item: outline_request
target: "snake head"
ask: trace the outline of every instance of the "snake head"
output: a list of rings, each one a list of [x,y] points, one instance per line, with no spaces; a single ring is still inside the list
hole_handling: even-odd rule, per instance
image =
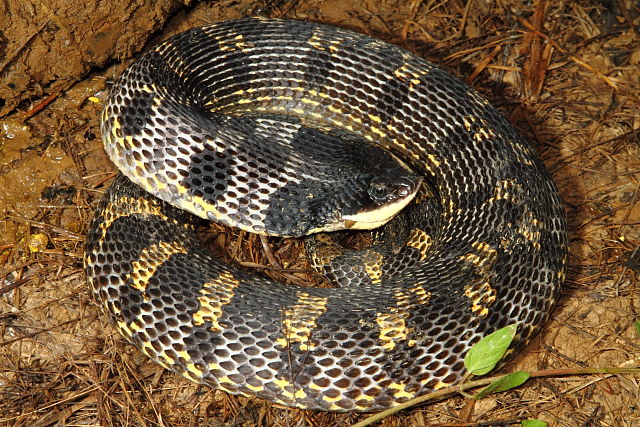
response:
[[[317,155],[313,157],[314,162],[306,165],[306,170],[313,170],[313,173],[301,173],[296,182],[292,182],[271,194],[269,211],[264,224],[269,234],[298,237],[311,234],[349,229],[358,230],[373,229],[385,224],[404,208],[415,197],[423,180],[421,176],[417,175],[403,162],[382,148],[371,145],[363,145],[353,146],[348,142],[340,142],[340,151],[336,150],[325,156]]]
[[[396,170],[396,174],[392,176],[388,173],[381,175],[366,176],[362,178],[366,184],[361,191],[354,194],[350,203],[346,203],[342,215],[345,229],[372,229],[384,225],[405,207],[416,195],[423,180],[421,176],[416,175],[407,170]]]

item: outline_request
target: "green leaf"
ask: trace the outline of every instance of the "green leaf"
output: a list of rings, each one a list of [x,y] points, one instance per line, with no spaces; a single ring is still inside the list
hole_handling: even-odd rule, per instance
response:
[[[524,427],[548,427],[548,423],[544,421],[536,419],[531,419],[529,420],[525,420],[521,422],[521,426]]]
[[[638,334],[639,336],[640,334],[640,320],[634,322],[635,327]]]
[[[512,324],[496,331],[482,339],[471,348],[467,353],[464,360],[465,367],[471,374],[478,375],[484,375],[492,370],[504,355],[515,335],[517,327],[517,324]]]
[[[474,396],[474,399],[479,399],[483,398],[489,394],[496,393],[508,390],[519,386],[528,380],[530,376],[529,372],[523,371],[518,371],[501,377],[496,380],[489,385]]]

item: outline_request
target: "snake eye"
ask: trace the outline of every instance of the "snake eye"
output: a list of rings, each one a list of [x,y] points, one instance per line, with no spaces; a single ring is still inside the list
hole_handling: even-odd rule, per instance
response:
[[[370,196],[374,201],[382,203],[386,201],[388,196],[390,192],[388,186],[381,184],[372,184],[368,192]]]

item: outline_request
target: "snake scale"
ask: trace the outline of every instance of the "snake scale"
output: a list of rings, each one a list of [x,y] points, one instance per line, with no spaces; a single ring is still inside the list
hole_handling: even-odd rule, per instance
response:
[[[549,318],[565,276],[567,248],[563,208],[554,183],[531,147],[487,101],[455,77],[411,53],[379,40],[330,26],[293,20],[247,18],[199,27],[173,37],[143,55],[123,73],[112,88],[102,114],[102,131],[107,153],[123,174],[116,179],[97,209],[86,241],[85,270],[94,295],[126,339],[161,365],[193,381],[234,394],[252,395],[287,406],[332,411],[374,411],[397,405],[413,397],[457,382],[464,373],[463,358],[468,349],[485,335],[514,322],[519,326],[510,354],[522,348]],[[262,234],[300,236],[322,230],[371,227],[385,223],[414,196],[422,179],[436,197],[438,229],[410,225],[407,243],[401,250],[384,252],[363,269],[371,280],[360,286],[311,288],[279,284],[216,260],[196,239],[194,228],[202,217]],[[380,195],[383,201],[374,209],[351,201]],[[335,162],[340,171],[357,168],[336,179],[330,165]],[[381,265],[394,265],[394,274],[385,275]],[[315,181],[306,168],[322,175]],[[257,140],[266,151],[255,153]],[[386,178],[393,182],[387,188],[380,180]]]

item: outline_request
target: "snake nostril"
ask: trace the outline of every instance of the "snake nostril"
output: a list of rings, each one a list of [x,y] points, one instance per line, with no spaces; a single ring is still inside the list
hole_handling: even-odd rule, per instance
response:
[[[400,184],[398,188],[397,193],[399,196],[404,197],[408,196],[414,190],[413,185],[406,184],[402,183],[404,184]]]

